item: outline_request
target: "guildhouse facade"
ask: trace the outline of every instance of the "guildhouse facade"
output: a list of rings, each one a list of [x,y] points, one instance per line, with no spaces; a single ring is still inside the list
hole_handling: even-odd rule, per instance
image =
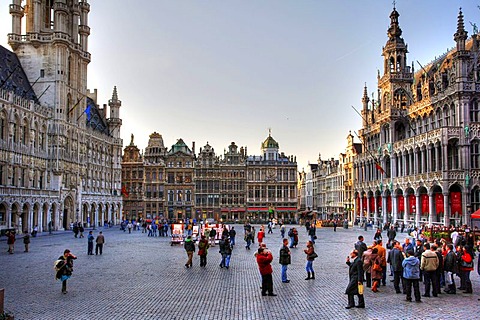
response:
[[[107,106],[99,107],[97,103],[97,94],[87,90],[87,66],[92,58],[87,50],[89,33],[88,18],[90,6],[86,1],[23,0],[13,0],[9,7],[12,18],[12,30],[7,39],[13,51],[0,46],[0,228],[14,228],[20,233],[37,226],[40,232],[46,230],[49,226],[53,229],[69,229],[71,224],[77,221],[86,225],[100,225],[106,220],[114,221],[119,218],[122,209],[120,160],[122,151],[120,132],[122,121],[119,116],[121,104],[115,87]]]
[[[377,95],[376,100],[370,100],[365,86],[362,102],[363,106],[362,112],[363,122],[359,134],[364,149],[356,156],[353,164],[354,198],[354,217],[361,220],[368,219],[376,223],[395,222],[418,225],[422,223],[452,225],[469,224],[470,213],[480,208],[480,90],[479,39],[476,33],[469,38],[464,23],[463,14],[460,9],[457,20],[457,30],[452,30],[455,47],[428,64],[415,71],[413,62],[409,67],[407,57],[408,52],[399,23],[399,12],[394,8],[390,16],[387,41],[382,51],[383,61],[383,71],[378,74]]]

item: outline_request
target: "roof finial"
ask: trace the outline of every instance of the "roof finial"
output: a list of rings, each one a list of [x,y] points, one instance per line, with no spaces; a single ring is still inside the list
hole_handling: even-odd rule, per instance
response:
[[[396,7],[396,0],[393,0],[393,9],[397,8]]]
[[[271,135],[271,127],[268,128],[269,134],[270,137]]]
[[[112,96],[112,100],[118,100],[118,98],[117,89],[115,85],[114,87]]]

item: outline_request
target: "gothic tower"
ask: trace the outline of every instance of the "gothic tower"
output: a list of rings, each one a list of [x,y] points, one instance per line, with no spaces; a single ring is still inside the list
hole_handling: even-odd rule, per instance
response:
[[[386,45],[383,48],[382,56],[384,57],[384,65],[383,76],[379,79],[378,86],[381,93],[380,101],[381,112],[387,111],[391,114],[397,110],[406,109],[412,103],[411,86],[413,82],[413,74],[410,66],[407,66],[407,56],[408,50],[403,38],[401,37],[402,33],[398,20],[399,14],[394,7],[390,17],[391,21],[390,26],[387,32],[388,38]]]
[[[88,38],[90,31],[88,24],[88,14],[90,10],[90,6],[87,0],[26,0],[25,7],[21,6],[23,0],[13,0],[10,6],[10,13],[12,17],[12,31],[8,36],[9,43],[13,50],[20,60],[30,82],[34,84],[33,88],[41,104],[50,107],[54,110],[54,119],[76,123],[86,108],[87,76],[87,66],[90,61],[90,55],[88,51]],[[25,16],[25,30],[22,30],[22,20]]]
[[[120,119],[119,112],[121,106],[121,102],[118,98],[117,90],[116,85],[113,90],[112,98],[109,101],[110,113],[110,117],[107,121],[110,134],[115,138],[120,139],[120,128],[122,124],[122,119]]]

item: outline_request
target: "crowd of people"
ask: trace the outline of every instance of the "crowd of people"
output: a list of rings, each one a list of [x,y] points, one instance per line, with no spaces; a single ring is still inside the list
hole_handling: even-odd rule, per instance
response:
[[[442,228],[442,230],[451,232],[449,238],[433,238],[430,232],[429,237],[425,236],[427,228],[413,228],[399,241],[396,225],[391,225],[386,229],[388,241],[384,248],[382,231],[379,227],[374,234],[372,244],[368,246],[365,242],[364,238],[361,234],[346,262],[350,269],[350,281],[346,291],[348,298],[347,310],[353,307],[364,308],[363,283],[375,293],[380,293],[379,287],[386,285],[387,273],[392,277],[393,286],[397,294],[405,294],[405,301],[413,301],[412,294],[416,302],[422,302],[422,298],[436,297],[440,294],[456,294],[459,290],[466,294],[473,294],[473,289],[470,274],[474,269],[475,248],[480,251],[480,239],[476,244],[473,232],[467,232],[456,229]],[[358,305],[354,304],[354,295],[358,295]],[[480,275],[480,257],[477,271]],[[423,280],[423,291],[419,286]]]

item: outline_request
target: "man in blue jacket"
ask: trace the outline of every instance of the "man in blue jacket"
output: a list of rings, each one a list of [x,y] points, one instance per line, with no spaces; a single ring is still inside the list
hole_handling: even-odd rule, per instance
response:
[[[410,250],[406,252],[407,258],[404,259],[402,263],[403,269],[403,273],[404,283],[406,290],[406,300],[412,302],[411,290],[412,292],[412,285],[413,285],[415,300],[417,302],[421,302],[421,298],[419,286],[420,272],[420,261],[414,255],[414,250]]]

